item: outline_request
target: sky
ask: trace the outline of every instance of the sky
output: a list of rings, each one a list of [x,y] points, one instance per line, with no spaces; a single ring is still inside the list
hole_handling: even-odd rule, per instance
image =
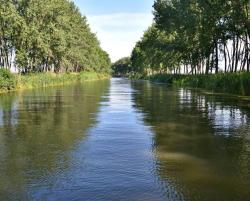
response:
[[[130,56],[132,50],[136,43],[142,36],[144,31],[152,24],[153,18],[152,11],[152,7],[154,0],[74,0],[75,4],[79,7],[83,15],[87,17],[88,21],[93,32],[96,33],[99,40],[103,49],[108,52],[113,63],[114,62],[121,58],[126,56]]]

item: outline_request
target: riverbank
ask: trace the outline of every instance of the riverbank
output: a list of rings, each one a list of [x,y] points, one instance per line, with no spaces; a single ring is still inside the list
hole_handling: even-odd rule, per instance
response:
[[[150,81],[170,84],[176,86],[182,87],[186,87],[204,89],[209,91],[213,93],[225,93],[238,95],[243,96],[250,96],[250,73],[230,73],[226,74],[220,73],[219,74],[205,75],[182,75],[162,74],[158,74],[146,77],[140,77],[143,79],[152,80]]]
[[[19,75],[10,73],[8,70],[1,69],[0,72],[0,93],[2,93],[15,90],[24,89],[29,89],[42,87],[57,86],[69,84],[75,82],[91,81],[95,80],[106,79],[110,77],[110,75],[105,73],[88,72],[74,73],[65,73],[61,74],[49,73],[40,73],[24,75]]]

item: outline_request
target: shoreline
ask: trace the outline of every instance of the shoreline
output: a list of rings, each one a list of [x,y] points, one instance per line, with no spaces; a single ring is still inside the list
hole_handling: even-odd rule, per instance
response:
[[[203,75],[191,75],[169,74],[157,74],[149,76],[138,76],[138,74],[135,76],[131,76],[131,79],[138,80],[147,80],[155,83],[159,83],[177,87],[182,87],[188,89],[197,90],[202,93],[209,95],[224,95],[239,99],[246,101],[250,101],[250,73],[239,73],[225,74],[219,73],[221,74]]]
[[[53,73],[40,73],[24,75],[15,75],[10,73],[9,76],[3,78],[6,82],[4,88],[1,84],[0,89],[0,94],[6,94],[10,92],[14,92],[31,89],[42,88],[68,85],[74,83],[80,82],[85,82],[101,80],[109,79],[111,77],[110,75],[106,73],[88,72],[82,72],[78,73],[63,73],[59,74]],[[7,82],[7,87],[6,85]]]

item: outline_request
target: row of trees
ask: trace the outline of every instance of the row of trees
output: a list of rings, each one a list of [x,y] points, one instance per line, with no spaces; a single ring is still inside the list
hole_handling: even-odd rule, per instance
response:
[[[130,57],[126,57],[119,59],[119,60],[112,64],[111,68],[114,76],[119,76],[117,77],[124,76],[128,76],[129,74],[132,70],[131,64]]]
[[[250,71],[250,10],[250,0],[156,0],[154,4],[154,23],[145,33],[141,40],[137,43],[132,53],[131,60],[134,71],[151,73],[156,72],[183,73],[188,74],[218,73],[220,71],[228,72]]]
[[[15,65],[21,72],[43,72],[47,71],[64,72],[75,72],[84,70],[89,71],[108,71],[110,67],[110,60],[108,54],[102,50],[95,34],[91,32],[86,17],[82,15],[74,3],[68,0],[0,0],[0,66],[9,69]]]

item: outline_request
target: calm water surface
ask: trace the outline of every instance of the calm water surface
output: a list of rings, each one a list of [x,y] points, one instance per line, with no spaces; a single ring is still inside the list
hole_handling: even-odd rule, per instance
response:
[[[250,103],[233,99],[229,97],[205,95],[192,90],[171,88],[164,85],[152,84],[148,82],[134,82],[124,79],[113,79],[106,81],[88,82],[82,85],[32,90],[0,96],[0,200],[63,201],[77,200],[90,201],[246,201],[250,199]]]

